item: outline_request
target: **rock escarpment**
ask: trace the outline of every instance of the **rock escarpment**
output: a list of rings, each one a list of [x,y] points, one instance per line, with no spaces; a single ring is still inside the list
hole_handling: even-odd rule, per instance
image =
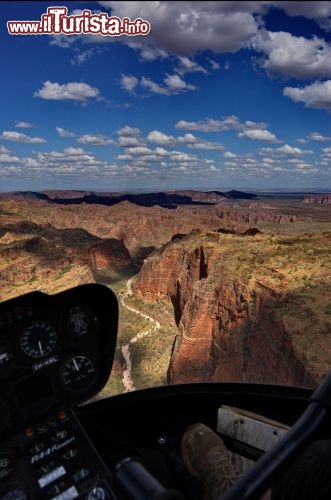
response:
[[[269,265],[284,256],[284,244],[277,245],[273,239],[264,235],[250,236],[226,235],[214,233],[205,234],[197,232],[166,245],[163,249],[153,253],[145,262],[136,285],[136,293],[147,301],[168,298],[172,302],[179,331],[174,347],[169,370],[169,383],[181,383],[195,381],[244,381],[313,386],[323,375],[322,371],[330,366],[328,343],[317,353],[307,352],[302,343],[310,333],[309,325],[316,320],[314,313],[303,300],[298,311],[297,295],[300,291],[300,280],[288,272]],[[296,315],[307,317],[307,324],[298,329],[299,319],[296,323]],[[316,331],[316,344],[321,344],[321,332]],[[291,286],[298,286],[298,291]]]
[[[88,282],[93,282],[97,279],[110,279],[132,271],[133,266],[131,257],[123,242],[113,238],[102,239],[90,234],[86,230],[78,229],[57,229],[49,224],[40,225],[28,222],[13,224],[3,224],[0,230],[0,278],[7,286],[2,288],[0,299],[6,298],[13,295],[18,295],[36,289],[46,290],[50,292]]]
[[[331,194],[319,194],[317,195],[305,195],[304,198],[304,203],[324,204],[331,204]]]

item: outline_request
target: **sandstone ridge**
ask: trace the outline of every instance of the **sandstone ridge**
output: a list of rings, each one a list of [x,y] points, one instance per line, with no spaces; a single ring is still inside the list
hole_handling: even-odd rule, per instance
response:
[[[292,272],[290,261],[284,268],[284,263],[293,250],[293,241],[281,241],[265,235],[248,236],[236,235],[196,232],[173,241],[162,249],[151,254],[142,267],[136,287],[136,293],[146,300],[153,301],[166,298],[172,302],[179,331],[174,347],[169,370],[169,383],[179,383],[197,381],[241,381],[312,386],[318,382],[330,366],[329,355],[331,335],[330,323],[317,316],[318,312],[304,296],[306,277],[302,280],[301,271]],[[319,242],[307,240],[307,247],[301,249],[301,261],[307,261],[310,250]],[[323,269],[315,269],[310,277],[310,284],[316,283],[316,293]],[[312,324],[321,325],[320,330],[312,328]],[[305,350],[309,343],[309,356]]]

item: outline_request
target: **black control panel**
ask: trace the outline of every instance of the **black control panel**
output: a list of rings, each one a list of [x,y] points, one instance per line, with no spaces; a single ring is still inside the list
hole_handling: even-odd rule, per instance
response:
[[[65,500],[80,498],[88,500],[107,500],[116,498],[112,491],[112,478],[88,439],[72,411],[68,410],[62,410],[36,424],[23,429],[9,438],[1,441],[0,462],[0,500],[13,500],[42,499]]]
[[[101,390],[109,378],[116,344],[118,321],[118,304],[114,293],[105,286],[90,283],[53,295],[35,292],[4,302],[0,304],[0,500],[20,500],[40,498],[59,500],[82,498],[87,500],[115,498],[111,490],[111,477],[94,449],[76,418],[73,409],[77,405],[89,399]]]

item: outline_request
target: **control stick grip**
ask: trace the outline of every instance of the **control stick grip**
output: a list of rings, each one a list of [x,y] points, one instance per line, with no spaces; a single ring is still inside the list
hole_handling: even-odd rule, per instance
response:
[[[130,500],[185,500],[182,494],[176,490],[164,488],[162,484],[148,472],[144,466],[138,461],[130,457],[128,457],[121,461],[116,467],[114,473],[115,481],[125,493]]]

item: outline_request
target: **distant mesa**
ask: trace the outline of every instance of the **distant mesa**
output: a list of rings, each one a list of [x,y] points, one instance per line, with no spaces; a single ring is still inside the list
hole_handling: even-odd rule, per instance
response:
[[[304,198],[304,203],[323,204],[331,204],[331,194],[329,193],[327,194],[323,194],[305,195]]]
[[[227,201],[243,199],[244,200],[257,198],[257,195],[240,191],[233,190],[228,192],[214,191],[207,191],[183,190],[149,193],[123,194],[116,192],[106,192],[66,190],[48,190],[43,192],[27,191],[19,191],[8,193],[0,193],[0,199],[27,200],[45,201],[50,203],[65,204],[79,204],[83,203],[90,204],[100,204],[110,206],[126,201],[142,206],[149,207],[157,205],[166,208],[175,208],[181,205],[213,205]]]
[[[231,199],[252,199],[257,198],[257,196],[256,194],[248,193],[240,191],[234,190],[232,190],[226,193]]]

